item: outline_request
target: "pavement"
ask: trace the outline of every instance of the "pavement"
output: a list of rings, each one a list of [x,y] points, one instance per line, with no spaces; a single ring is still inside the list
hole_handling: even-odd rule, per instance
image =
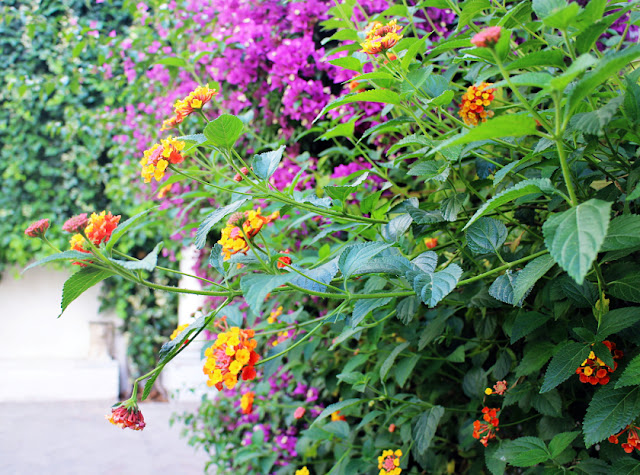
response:
[[[196,409],[196,404],[151,402],[139,404],[147,424],[143,431],[123,430],[103,419],[115,401],[98,402],[0,403],[0,475],[180,475],[203,474],[205,465],[208,458],[204,452],[188,446],[186,438],[180,437],[181,425],[177,422],[172,428],[168,424],[172,413]]]

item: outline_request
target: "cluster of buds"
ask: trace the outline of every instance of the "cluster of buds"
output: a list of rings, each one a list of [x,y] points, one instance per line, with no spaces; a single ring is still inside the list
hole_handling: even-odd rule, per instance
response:
[[[25,235],[35,238],[44,238],[46,232],[49,228],[50,224],[48,219],[42,219],[35,222],[28,226],[25,231]]]
[[[486,122],[487,118],[493,117],[494,113],[485,109],[493,101],[495,89],[489,87],[492,85],[483,81],[479,86],[470,86],[462,97],[462,101],[459,107],[459,115],[467,125],[478,125],[479,121]]]
[[[488,444],[489,440],[496,438],[496,433],[499,429],[499,421],[497,413],[501,410],[498,408],[493,408],[485,407],[482,409],[483,417],[483,423],[479,420],[474,421],[473,426],[473,438],[478,439],[486,447]]]
[[[135,401],[129,401],[121,403],[113,407],[111,414],[104,416],[111,423],[123,429],[128,428],[135,430],[143,430],[146,425],[144,421],[144,418]]]
[[[167,130],[172,128],[181,123],[189,115],[195,110],[199,110],[218,93],[215,89],[209,88],[208,84],[204,86],[199,86],[186,97],[181,100],[177,100],[174,106],[174,116],[164,121],[161,130]]]
[[[300,419],[305,415],[306,411],[306,410],[304,407],[300,406],[294,411],[294,418],[296,419]]]
[[[365,42],[361,43],[362,50],[360,51],[371,55],[386,51],[396,45],[403,36],[404,35],[399,34],[403,28],[402,26],[398,26],[396,20],[393,20],[386,25],[376,21],[370,27],[367,32]]]
[[[425,238],[424,241],[425,246],[429,249],[431,249],[435,248],[438,244],[438,239],[436,238]]]
[[[614,361],[614,367],[612,368],[606,365],[600,358],[596,357],[595,353],[591,351],[587,359],[584,360],[580,367],[576,368],[576,373],[582,383],[589,383],[593,385],[599,384],[604,385],[608,384],[610,380],[609,373],[614,372],[617,368],[617,362]],[[614,360],[622,358],[624,353],[620,350],[617,350],[615,343],[606,340],[601,342],[608,348],[612,355]]]
[[[403,454],[401,450],[384,450],[378,458],[378,467],[380,470],[379,475],[399,475],[402,470],[399,466],[400,464],[400,458]]]
[[[144,155],[140,162],[142,166],[141,176],[144,178],[144,182],[149,183],[153,177],[159,182],[164,176],[169,163],[178,164],[185,160],[181,154],[186,142],[177,140],[170,136],[166,139],[162,139],[160,144],[156,143],[149,149],[144,152]]]
[[[242,167],[240,171],[242,173],[236,173],[236,174],[233,179],[233,180],[237,182],[241,182],[244,178],[249,172],[250,171],[246,168],[248,167]]]
[[[508,388],[508,385],[505,379],[504,381],[499,381],[493,386],[493,390],[492,388],[487,388],[485,389],[485,393],[486,395],[490,395],[495,394],[500,396],[504,395],[504,394]]]
[[[226,331],[219,333],[213,345],[205,350],[206,361],[202,371],[210,377],[207,382],[208,386],[214,386],[221,391],[224,383],[227,389],[233,389],[238,381],[238,375],[241,374],[242,379],[246,381],[255,379],[256,373],[254,366],[260,357],[254,350],[257,345],[253,330],[242,330],[237,327],[232,327]]]
[[[472,37],[471,42],[474,46],[479,47],[491,47],[495,46],[498,42],[501,36],[501,26],[494,26],[485,29],[478,33]]]
[[[640,438],[638,435],[638,430],[640,430],[640,427],[633,425],[627,425],[622,431],[617,434],[611,435],[608,439],[609,443],[619,444],[619,439],[623,434],[624,432],[628,431],[627,438],[627,442],[620,445],[626,453],[632,453],[634,449],[640,450]]]
[[[231,255],[241,252],[246,255],[250,247],[245,238],[250,239],[257,235],[264,225],[273,221],[279,217],[279,212],[275,212],[266,217],[261,215],[261,208],[247,211],[243,213],[235,213],[231,216],[222,232],[221,238],[218,242],[222,247],[222,252],[224,256],[224,260],[228,260]],[[244,220],[240,228],[236,225]]]
[[[242,414],[251,414],[253,409],[253,405],[255,394],[252,390],[242,395],[240,403],[241,409]]]

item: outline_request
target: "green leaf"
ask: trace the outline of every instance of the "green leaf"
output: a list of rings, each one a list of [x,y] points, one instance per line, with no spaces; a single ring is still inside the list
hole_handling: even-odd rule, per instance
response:
[[[361,266],[384,250],[392,246],[392,243],[371,242],[349,245],[339,257],[338,266],[344,278],[347,279],[357,271]]]
[[[114,274],[112,271],[93,267],[86,267],[75,273],[68,278],[64,284],[63,288],[61,306],[61,311],[58,318],[62,315],[68,306],[83,293],[90,288],[98,283]]]
[[[462,388],[465,395],[471,399],[476,400],[482,397],[487,386],[487,376],[485,372],[482,368],[474,367],[467,372],[463,378]]]
[[[70,250],[51,255],[32,263],[24,268],[22,272],[24,272],[30,269],[44,264],[50,262],[61,260],[85,260],[91,255],[78,251]]]
[[[439,423],[445,412],[445,409],[441,406],[435,406],[422,413],[414,425],[412,434],[415,448],[418,454],[422,456],[426,455],[436,431]]]
[[[571,278],[569,276],[563,275],[555,282],[555,287],[560,290],[561,293],[570,300],[573,305],[579,308],[589,308],[595,305],[598,299],[598,291],[596,285],[586,280],[581,283],[583,284],[578,284]]]
[[[520,271],[514,273],[510,270],[507,270],[506,273],[496,278],[488,290],[489,294],[496,299],[510,305],[521,307],[527,295],[525,294],[521,300],[517,301],[514,297],[514,285],[519,275]]]
[[[552,82],[553,78],[551,74],[544,72],[526,72],[510,78],[510,82],[516,86],[528,86],[544,88]],[[508,84],[506,80],[502,80],[495,83],[492,87],[504,87]]]
[[[194,242],[197,249],[201,249],[205,247],[207,235],[213,226],[230,214],[236,211],[249,199],[244,198],[218,209],[209,214],[202,222],[198,228]]]
[[[106,243],[105,247],[108,253],[113,247],[129,228],[130,228],[150,212],[157,208],[157,206],[153,207],[139,213],[132,217],[128,219],[124,222],[119,224],[112,233],[110,239]]]
[[[480,207],[462,230],[465,230],[478,219],[493,210],[505,204],[514,200],[525,196],[540,193],[552,194],[557,193],[549,179],[532,179],[523,181],[499,193]]]
[[[613,119],[624,99],[624,96],[619,96],[612,99],[603,107],[590,112],[576,114],[571,118],[570,125],[573,129],[589,134],[602,136],[606,127]]]
[[[633,272],[613,281],[609,282],[609,293],[613,296],[620,299],[636,303],[640,303],[640,272]]]
[[[441,211],[445,220],[451,222],[456,220],[460,212],[463,208],[463,205],[468,196],[466,193],[457,193],[442,200],[441,205]]]
[[[426,211],[419,208],[408,206],[407,210],[409,214],[412,218],[415,224],[421,225],[426,224],[432,224],[444,221],[441,210]]]
[[[592,199],[561,213],[551,215],[543,225],[543,232],[546,246],[554,260],[579,284],[583,283],[584,278],[596,257],[607,233],[612,203],[596,199]]]
[[[291,281],[294,276],[293,274],[270,275],[264,274],[250,274],[242,277],[240,284],[243,295],[253,312],[257,315],[261,315],[261,308],[267,295],[274,289]]]
[[[462,269],[456,264],[450,264],[446,269],[432,274],[414,271],[410,271],[406,273],[407,279],[412,283],[414,290],[424,303],[430,307],[434,307],[455,288],[462,274]]]
[[[550,457],[550,453],[545,444],[542,440],[536,437],[528,436],[509,441],[504,441],[500,449],[498,450],[497,457],[504,460],[511,465],[518,467],[531,467],[547,461]]]
[[[628,457],[620,458],[615,460],[608,475],[640,475],[640,463],[638,460]]]
[[[555,263],[550,255],[543,255],[529,262],[518,274],[513,286],[514,288],[514,301],[520,301],[532,289],[536,282],[548,272],[555,264]]]
[[[189,326],[180,332],[175,338],[164,343],[160,349],[158,356],[158,360],[160,364],[168,362],[175,350],[179,349],[189,336],[191,334],[202,329],[218,312],[214,310],[208,314],[201,316],[189,324]]]
[[[419,52],[424,53],[425,43],[427,38],[425,36],[419,40],[414,42],[407,50],[401,61],[401,67],[406,71]]]
[[[555,349],[555,345],[548,341],[539,341],[541,342],[530,343],[525,347],[524,356],[515,371],[517,378],[538,372],[551,357]]]
[[[465,233],[469,249],[475,254],[499,253],[500,250],[506,239],[508,232],[506,227],[501,221],[491,218],[483,217],[474,222],[467,228]]]
[[[170,66],[181,67],[185,67],[187,64],[185,60],[185,59],[178,57],[164,57],[166,58],[162,58],[155,63],[157,64]]]
[[[263,153],[253,156],[252,166],[254,173],[261,179],[267,180],[271,177],[278,167],[282,158],[285,148],[284,144],[276,150]]]
[[[533,407],[541,414],[553,417],[562,417],[562,398],[557,390],[553,390],[542,394],[534,394],[532,400]]]
[[[549,449],[551,453],[551,458],[554,458],[561,454],[575,439],[580,433],[579,431],[575,431],[571,432],[563,432],[555,435],[549,444]]]
[[[332,198],[339,201],[344,204],[351,194],[356,192],[359,185],[363,183],[368,177],[368,172],[366,172],[358,177],[352,184],[343,186],[337,186],[329,185],[324,187],[325,193]]]
[[[450,170],[448,162],[435,160],[428,160],[426,161],[420,161],[412,164],[407,174],[411,176],[415,176],[426,181],[430,181],[432,180],[440,182],[445,182],[449,174]]]
[[[409,228],[413,220],[411,216],[407,213],[397,216],[392,219],[386,224],[382,226],[381,231],[382,237],[387,241],[397,242],[406,232]]]
[[[329,61],[329,63],[340,68],[349,70],[357,72],[362,72],[362,66],[361,62],[357,58],[349,56],[350,57],[337,58]]]
[[[413,296],[409,296],[399,301],[397,305],[397,311],[396,316],[402,323],[406,325],[410,323],[417,314],[417,310],[420,304],[419,300]]]
[[[424,272],[429,273],[434,273],[437,265],[438,255],[433,251],[425,251],[413,259],[410,263],[414,265]]]
[[[491,3],[487,0],[467,0],[461,7],[461,11],[460,15],[458,19],[458,25],[456,31],[460,31],[466,26],[470,24],[474,18],[480,14],[483,10],[491,8]]]
[[[203,132],[209,143],[218,148],[225,149],[231,149],[241,134],[243,129],[243,123],[238,117],[227,114],[223,114],[212,121],[208,123]]]
[[[473,128],[468,129],[457,135],[440,143],[437,147],[433,148],[426,156],[430,156],[444,148],[451,147],[455,145],[465,144],[477,141],[488,140],[504,137],[517,137],[521,136],[532,135],[536,133],[536,123],[534,119],[525,115],[508,114],[495,117]]]
[[[553,28],[564,30],[568,28],[575,20],[581,9],[577,3],[570,3],[564,7],[555,11],[550,15],[542,19],[544,24]]]
[[[141,398],[142,401],[146,400],[149,395],[158,376],[160,375],[161,371],[156,371],[145,383],[145,384]]]
[[[553,90],[562,91],[577,77],[583,73],[588,68],[597,63],[597,59],[591,54],[584,54],[573,61],[567,70],[550,81],[550,85]]]
[[[458,363],[463,363],[465,360],[465,351],[464,346],[461,345],[456,348],[453,352],[446,357],[446,360],[451,362]]]
[[[420,355],[415,355],[403,359],[394,367],[394,376],[399,387],[403,387],[411,375],[416,365],[420,359]]]
[[[382,364],[380,368],[380,378],[381,382],[385,381],[388,373],[395,361],[399,354],[403,351],[409,346],[409,342],[405,342],[396,346],[387,357]]]
[[[329,284],[338,272],[337,258],[336,258],[314,269],[305,269],[294,267],[310,278],[295,274],[290,283],[292,284],[305,289],[317,292],[322,292],[326,291],[326,284]]]
[[[611,222],[605,239],[601,249],[602,252],[632,248],[640,245],[640,215],[629,214],[615,217]]]
[[[554,14],[558,11],[565,7],[569,3],[565,0],[532,0],[532,8],[535,14],[541,19],[543,19]]]
[[[617,20],[622,16],[630,9],[634,7],[634,1],[630,4],[618,11],[602,17],[602,15],[598,15],[595,22],[591,24],[577,36],[575,42],[577,51],[581,54],[591,50],[600,36]],[[590,3],[596,3],[592,1],[587,5],[587,9]]]
[[[599,342],[611,335],[619,332],[633,325],[640,320],[640,307],[626,307],[623,308],[612,310],[603,315],[596,336]]]
[[[611,475],[611,467],[604,461],[600,459],[587,458],[579,462],[575,467],[579,472],[588,475]],[[618,473],[617,471],[612,473]]]
[[[551,318],[550,314],[544,314],[534,311],[529,312],[522,312],[517,315],[512,328],[511,337],[511,344],[512,344],[541,326]]]
[[[436,317],[428,322],[426,327],[420,336],[419,343],[418,347],[420,351],[422,350],[430,343],[436,338],[441,335],[445,327],[446,322],[448,318],[452,315],[452,311],[440,311]]]
[[[164,243],[160,242],[155,246],[153,250],[149,253],[141,260],[129,260],[109,259],[109,260],[126,269],[131,270],[145,270],[149,272],[153,271],[157,264],[158,253],[162,248]]]
[[[638,355],[629,362],[623,371],[615,386],[616,389],[628,386],[635,386],[640,385],[640,355]]]
[[[353,398],[337,402],[326,407],[314,421],[311,425],[312,428],[315,424],[324,419],[328,417],[333,413],[355,405],[359,404],[363,402],[360,398]]]
[[[568,99],[566,108],[567,114],[571,114],[587,95],[593,94],[598,86],[627,66],[633,61],[640,57],[640,45],[636,44],[625,48],[620,51],[613,53],[609,53],[599,60],[597,65],[594,70],[584,76],[572,91]]]
[[[626,93],[624,97],[624,103],[623,108],[628,118],[636,125],[640,120],[640,86],[628,76],[625,78],[626,82]],[[640,190],[636,185],[635,193],[640,197]],[[632,199],[630,194],[627,199]]]
[[[600,387],[591,400],[584,419],[583,426],[584,440],[587,448],[617,433],[636,418],[640,413],[640,387],[615,389],[611,384]]]
[[[590,346],[578,342],[568,341],[558,350],[552,359],[547,369],[542,387],[540,393],[548,392],[575,374],[576,370],[587,357],[590,351]]]
[[[385,305],[391,301],[390,296],[385,298],[369,299],[362,299],[357,301],[354,307],[351,323],[352,328],[357,327],[360,322],[371,312],[377,308],[381,307]]]

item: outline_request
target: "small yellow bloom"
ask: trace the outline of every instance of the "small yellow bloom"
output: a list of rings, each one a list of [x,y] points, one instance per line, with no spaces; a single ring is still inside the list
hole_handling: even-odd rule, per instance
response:
[[[493,392],[494,391],[490,388],[486,388],[485,391],[484,391],[486,395],[491,395]]]

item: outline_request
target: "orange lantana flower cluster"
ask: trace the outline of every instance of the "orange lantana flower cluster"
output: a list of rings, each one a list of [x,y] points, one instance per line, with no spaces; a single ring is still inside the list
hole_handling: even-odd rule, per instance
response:
[[[496,433],[499,429],[499,421],[497,413],[501,410],[498,408],[494,408],[484,407],[482,410],[484,423],[479,420],[474,421],[473,426],[473,438],[479,439],[482,444],[486,447],[488,445],[488,441],[496,437]]]
[[[177,100],[174,106],[174,112],[175,116],[164,121],[161,130],[167,130],[172,128],[179,124],[189,115],[195,110],[200,109],[218,93],[215,89],[209,88],[208,84],[204,86],[199,86],[186,97],[181,100]]]
[[[459,115],[467,125],[478,125],[478,121],[486,122],[487,117],[493,117],[494,113],[485,109],[485,107],[489,106],[494,98],[495,88],[490,88],[491,84],[484,82],[477,86],[470,86],[462,97],[462,101],[459,107]]]
[[[399,466],[400,464],[400,457],[402,457],[402,451],[398,449],[394,451],[390,449],[388,450],[384,450],[378,458],[378,467],[380,470],[379,475],[399,475],[402,470]]]
[[[396,20],[393,20],[386,25],[376,21],[370,27],[367,33],[365,42],[361,43],[362,50],[360,51],[369,54],[377,54],[385,51],[396,45],[403,35],[399,34],[403,28],[402,26],[398,26]]]
[[[628,425],[620,432],[618,434],[612,435],[608,438],[608,441],[615,444],[619,444],[619,437],[621,437],[624,432],[628,431],[627,438],[627,443],[622,443],[621,446],[626,453],[632,453],[634,449],[640,450],[640,438],[638,434],[638,430],[640,430],[640,427],[633,425]]]
[[[96,246],[108,241],[119,222],[121,217],[120,215],[115,216],[110,212],[102,211],[100,214],[92,213],[84,229],[84,233],[89,240]],[[71,249],[82,252],[88,253],[89,251],[84,248],[85,239],[82,234],[77,233],[72,236],[70,240]]]
[[[613,369],[605,364],[601,359],[596,357],[595,353],[591,351],[588,357],[576,371],[582,383],[588,383],[595,385],[599,384],[604,385],[608,384],[610,378],[608,373],[614,372],[617,368],[617,362],[614,361],[614,367]],[[615,343],[606,340],[602,342],[611,352],[614,360],[622,358],[623,354],[622,350],[617,350]]]
[[[254,391],[249,391],[243,395],[240,402],[242,414],[251,414],[252,412],[255,395]]]
[[[241,252],[245,255],[250,248],[245,239],[245,235],[249,238],[256,236],[265,224],[272,222],[279,217],[279,213],[276,212],[266,217],[261,215],[261,208],[247,211],[243,213],[234,213],[228,221],[226,226],[222,231],[222,235],[218,243],[223,247],[222,252],[224,256],[224,260],[228,260],[232,255]],[[236,225],[239,221],[244,220],[241,228]]]
[[[142,414],[136,404],[129,405],[127,404],[123,404],[116,407],[112,408],[112,413],[104,417],[111,423],[123,429],[128,428],[135,430],[143,430],[146,425]]]
[[[165,171],[169,164],[179,164],[185,159],[180,153],[185,146],[185,142],[177,140],[170,136],[166,139],[162,139],[160,144],[155,144],[149,149],[144,152],[144,155],[140,162],[142,166],[141,174],[145,183],[149,183],[153,177],[159,182],[164,176]]]
[[[243,380],[253,380],[256,376],[255,365],[259,359],[259,355],[254,350],[257,344],[254,338],[254,330],[242,330],[237,327],[232,327],[227,331],[219,333],[213,345],[205,350],[206,361],[202,371],[210,377],[207,382],[208,386],[215,386],[218,390],[222,390],[223,384],[229,389],[233,389],[237,385],[239,373]]]

